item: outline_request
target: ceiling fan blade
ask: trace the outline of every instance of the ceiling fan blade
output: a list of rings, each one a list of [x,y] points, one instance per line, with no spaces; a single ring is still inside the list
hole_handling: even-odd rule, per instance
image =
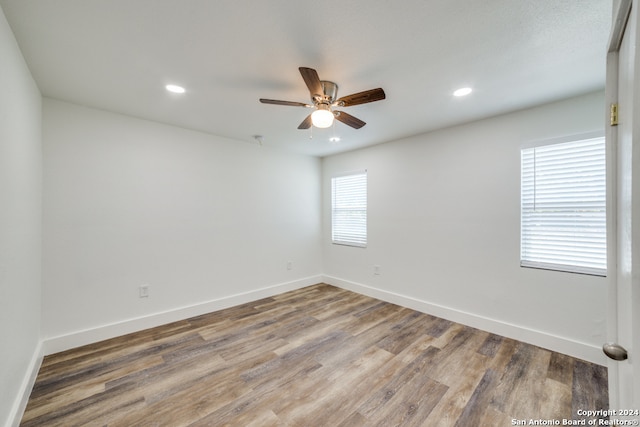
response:
[[[304,67],[299,67],[299,70],[310,92],[312,98],[317,96],[322,97],[324,93],[321,82],[317,73],[315,69]]]
[[[312,126],[312,122],[311,115],[308,115],[298,127],[298,129],[308,129]]]
[[[336,119],[345,124],[353,128],[358,129],[362,127],[367,123],[347,113],[340,111],[334,111]]]
[[[345,107],[367,103],[382,100],[386,98],[385,91],[381,88],[377,88],[345,96],[338,99],[335,104],[339,106],[343,106]]]
[[[312,107],[311,105],[299,102],[285,101],[278,100],[266,99],[261,98],[260,101],[261,103],[270,104],[280,105],[291,106]]]

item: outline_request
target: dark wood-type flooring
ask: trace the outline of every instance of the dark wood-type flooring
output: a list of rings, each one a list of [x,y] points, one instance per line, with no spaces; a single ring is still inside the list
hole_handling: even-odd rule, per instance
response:
[[[321,284],[45,357],[20,426],[332,426],[510,426],[518,419],[578,419],[577,409],[608,409],[607,375],[604,367],[324,284]]]

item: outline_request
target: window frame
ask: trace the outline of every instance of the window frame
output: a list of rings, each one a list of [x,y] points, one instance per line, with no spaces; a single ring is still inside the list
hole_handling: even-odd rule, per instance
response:
[[[607,273],[609,234],[608,194],[609,190],[607,165],[608,155],[604,131],[588,133],[528,143],[521,146],[520,193],[520,266],[525,267],[606,277]],[[560,145],[578,144],[582,142],[601,144],[601,152],[597,153],[597,165],[588,169],[588,173],[603,179],[594,185],[588,185],[587,181],[575,182],[571,185],[559,177],[557,171],[548,173],[559,181],[552,181],[558,185],[558,189],[585,191],[589,190],[590,203],[585,207],[579,208],[579,204],[584,203],[584,199],[559,207],[561,203],[552,201],[551,197],[543,196],[543,205],[550,207],[548,214],[538,213],[536,208],[531,209],[531,202],[525,194],[531,188],[525,176],[525,152],[533,151],[534,158],[539,150],[538,161],[542,161],[544,154],[553,150],[552,146],[561,149]],[[550,225],[555,226],[554,222],[566,222],[573,217],[576,222],[562,230],[568,234],[556,240],[552,236],[561,228],[548,230],[544,233],[536,233],[535,229]],[[539,191],[533,195],[534,207],[538,193],[542,195],[545,189],[558,196],[558,190],[551,190],[544,184],[537,184],[536,179],[542,179],[542,173],[536,175],[534,162],[533,187]],[[549,260],[544,260],[547,256],[541,254],[541,250],[548,250],[551,255]],[[535,243],[531,236],[541,237],[541,243]],[[593,240],[581,247],[581,239]],[[585,249],[592,245],[593,249],[591,253]],[[525,226],[535,220],[537,225]],[[582,228],[582,235],[579,228],[580,223],[585,224]],[[585,256],[585,260],[579,260],[581,254]],[[568,198],[562,198],[562,202],[567,202]],[[575,193],[565,192],[566,196]],[[553,217],[561,217],[560,221]],[[538,255],[532,255],[536,250]],[[575,168],[574,173],[580,172]],[[558,257],[563,254],[566,258]]]
[[[368,174],[366,169],[358,171],[343,173],[332,176],[331,181],[331,240],[332,244],[353,247],[366,248],[368,243]],[[338,206],[336,198],[341,194],[348,196],[346,192],[349,186],[355,186],[354,189],[363,190],[363,193],[349,196],[356,198],[356,199],[341,201],[342,207]],[[348,212],[359,214],[360,218],[350,223],[344,215]],[[344,185],[339,194],[337,191],[337,185]],[[359,178],[361,181],[363,176],[364,183],[358,181]]]

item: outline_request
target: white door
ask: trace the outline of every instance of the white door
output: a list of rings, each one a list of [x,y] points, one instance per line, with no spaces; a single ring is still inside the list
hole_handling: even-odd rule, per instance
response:
[[[615,181],[610,187],[613,191],[613,218],[615,226],[613,252],[616,265],[610,265],[614,279],[609,294],[609,340],[625,350],[628,356],[625,360],[609,361],[609,380],[610,410],[640,410],[640,362],[635,361],[634,349],[640,352],[640,61],[640,55],[635,55],[639,40],[637,26],[639,10],[638,0],[614,0],[614,17],[607,63],[607,102],[618,105],[618,126],[608,126],[607,135],[611,157],[610,163]],[[640,415],[617,413],[613,418],[640,420]]]

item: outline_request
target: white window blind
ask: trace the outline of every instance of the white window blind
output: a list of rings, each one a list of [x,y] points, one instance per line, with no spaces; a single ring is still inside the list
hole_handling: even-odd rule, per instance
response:
[[[604,137],[521,149],[521,266],[606,276],[606,170]]]
[[[332,178],[332,242],[336,244],[341,244],[353,246],[366,247],[367,243],[367,176],[366,171],[361,173],[342,176]]]

